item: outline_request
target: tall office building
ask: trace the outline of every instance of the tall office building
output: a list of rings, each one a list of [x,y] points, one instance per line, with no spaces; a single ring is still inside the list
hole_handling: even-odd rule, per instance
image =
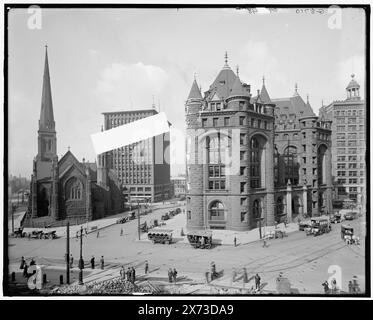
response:
[[[332,170],[334,178],[335,188],[335,193],[337,200],[342,201],[350,199],[365,208],[366,196],[366,117],[366,106],[365,101],[360,98],[360,86],[355,79],[354,74],[351,74],[351,79],[346,89],[347,96],[345,100],[335,101],[326,106],[323,106],[320,110],[321,116],[332,121],[332,148],[333,152],[332,163]]]
[[[170,176],[170,136],[168,132],[136,143],[119,148],[101,155],[100,155],[116,173],[129,200],[134,201],[139,198],[148,198],[153,202],[161,201],[169,198],[172,194]],[[155,109],[109,112],[104,112],[104,130],[108,130],[124,124],[128,123],[157,114]]]

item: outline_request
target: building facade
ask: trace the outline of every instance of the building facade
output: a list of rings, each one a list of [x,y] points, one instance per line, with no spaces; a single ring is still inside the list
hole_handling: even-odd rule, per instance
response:
[[[181,176],[177,176],[179,177],[175,177],[171,178],[171,182],[173,187],[173,196],[177,197],[181,197],[186,195],[186,178]]]
[[[327,163],[330,163],[330,130],[328,122],[321,122],[312,112],[298,95],[290,98],[271,100],[264,84],[254,97],[250,85],[241,82],[238,71],[236,75],[228,65],[226,57],[224,66],[203,97],[195,79],[185,105],[187,129],[187,181],[187,229],[215,228],[237,230],[247,230],[263,225],[272,225],[277,221],[310,215],[319,215],[321,206],[331,210],[331,179],[327,172]],[[304,108],[294,117],[294,108]],[[301,161],[305,158],[306,162],[302,166]]]
[[[127,201],[135,201],[139,199],[147,198],[152,202],[162,201],[170,198],[172,194],[170,176],[170,132],[113,150],[103,155],[104,159],[116,173],[126,195]],[[156,109],[141,110],[112,112],[104,112],[104,130],[108,130],[124,124],[128,123],[157,114]]]
[[[38,153],[33,162],[33,171],[30,186],[29,208],[25,225],[30,226],[54,225],[58,220],[70,220],[74,223],[98,219],[113,214],[121,212],[124,207],[124,199],[120,185],[114,173],[105,166],[87,162],[79,162],[70,150],[59,160],[57,154],[57,138],[54,118],[49,70],[48,55],[46,50],[43,81],[42,98],[38,135]],[[100,170],[106,172],[105,178],[99,175]]]
[[[341,201],[352,200],[357,204],[365,207],[366,197],[366,102],[360,96],[360,86],[354,78],[355,76],[351,74],[351,80],[346,88],[347,96],[345,100],[339,101],[335,101],[328,105],[321,108],[320,111],[321,116],[332,122],[332,170],[334,181],[336,199]]]

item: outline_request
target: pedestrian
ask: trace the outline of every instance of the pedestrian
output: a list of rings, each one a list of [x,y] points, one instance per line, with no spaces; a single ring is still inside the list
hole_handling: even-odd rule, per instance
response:
[[[234,237],[234,247],[236,247],[237,241],[236,237]]]
[[[205,273],[206,283],[209,283],[209,273],[207,270]]]
[[[263,248],[264,248],[268,247],[267,240],[266,238],[263,238]]]
[[[23,256],[22,256],[21,260],[20,269],[24,269],[24,267],[26,263],[26,262]]]
[[[123,279],[124,277],[124,268],[125,267],[121,266],[120,271],[120,278]]]
[[[101,264],[101,268],[103,271],[104,267],[104,256],[101,256],[100,262]]]
[[[134,284],[136,280],[136,272],[134,267],[132,267],[132,274],[131,272],[132,280],[133,285]]]
[[[360,293],[360,289],[359,285],[357,281],[357,276],[353,276],[353,292],[356,293]]]
[[[237,273],[236,272],[235,268],[233,268],[232,271],[232,283],[234,283],[236,278]]]
[[[95,258],[93,255],[90,261],[91,265],[92,270],[93,269],[95,269]]]
[[[120,236],[123,236],[123,229],[121,228],[120,232]]]
[[[258,276],[258,272],[255,276],[255,288],[256,290],[260,290],[260,283],[261,279],[259,275]]]
[[[76,235],[76,239],[80,238],[79,237],[79,232],[77,230]]]
[[[247,271],[245,267],[243,267],[243,283],[247,283],[248,282],[248,278]]]
[[[28,266],[26,262],[25,262],[23,270],[23,275],[26,279],[28,276]]]
[[[32,257],[30,264],[30,266],[37,264],[36,263]]]
[[[287,225],[287,218],[285,218],[284,221],[284,226],[286,229]]]
[[[97,238],[99,238],[99,231],[97,231]]]
[[[149,268],[148,262],[146,259],[145,264],[145,274],[148,274]]]
[[[325,294],[329,294],[330,288],[329,290],[329,285],[327,281],[326,280],[323,284],[322,282],[323,289],[324,287],[324,292]]]
[[[349,281],[348,286],[349,294],[353,294],[354,292],[353,284],[352,281]]]
[[[173,270],[172,276],[173,276],[174,283],[176,283],[177,277],[177,271],[175,267]]]
[[[127,277],[127,281],[131,281],[131,269],[128,267],[126,274]]]
[[[336,294],[337,292],[337,283],[335,278],[333,278],[331,282],[332,292],[332,294]]]
[[[173,272],[171,267],[170,269],[169,267],[168,274],[168,278],[170,283],[172,283]]]
[[[70,254],[70,268],[73,268],[73,262],[74,260],[72,254]]]

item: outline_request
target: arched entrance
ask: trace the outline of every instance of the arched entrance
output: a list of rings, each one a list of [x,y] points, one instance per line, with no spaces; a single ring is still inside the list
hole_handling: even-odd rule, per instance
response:
[[[286,214],[284,211],[285,209],[284,198],[283,196],[279,196],[276,201],[275,219],[278,223],[282,221],[283,217],[287,215]]]
[[[296,218],[298,215],[302,214],[302,210],[303,206],[302,205],[301,198],[298,196],[294,196],[292,199],[292,218]]]

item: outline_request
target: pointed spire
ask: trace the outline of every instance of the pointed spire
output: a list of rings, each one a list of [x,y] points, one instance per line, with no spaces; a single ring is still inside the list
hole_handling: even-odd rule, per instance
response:
[[[226,50],[225,55],[225,60],[224,58],[225,62],[223,69],[229,69],[230,68],[228,64],[228,54]]]
[[[265,76],[263,74],[262,83],[263,81],[263,86],[265,86]]]
[[[236,74],[238,78],[239,76],[239,67],[237,64],[236,69]]]
[[[195,79],[194,79],[191,90],[190,91],[189,95],[187,99],[187,100],[194,99],[202,99],[202,96],[199,88],[197,83]]]
[[[299,95],[298,90],[298,86],[296,82],[295,84],[295,89],[294,96],[298,96]]]
[[[264,83],[264,76],[263,78],[263,83],[262,88],[260,94],[260,98],[262,102],[268,104],[272,103],[272,102],[269,95]]]
[[[47,44],[45,47],[45,60],[43,80],[42,94],[41,109],[39,124],[39,129],[54,131],[55,123],[54,121],[53,108],[51,89],[50,80],[49,68],[48,57]]]

